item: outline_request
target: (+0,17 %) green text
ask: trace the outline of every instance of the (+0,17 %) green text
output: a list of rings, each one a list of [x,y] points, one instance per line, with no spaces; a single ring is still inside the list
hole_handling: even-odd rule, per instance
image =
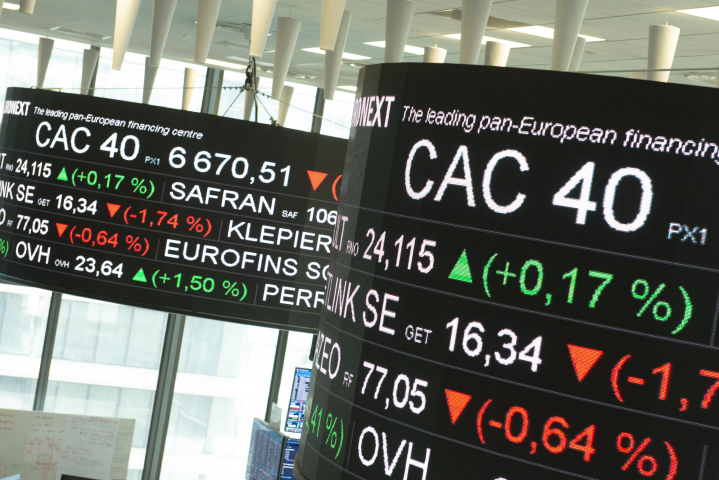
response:
[[[155,192],[155,183],[150,179],[146,179],[134,177],[125,182],[126,177],[125,175],[109,173],[105,174],[92,170],[86,171],[76,168],[70,173],[64,166],[58,175],[57,180],[70,182],[74,187],[85,186],[101,190],[103,189],[113,191],[123,190],[128,193],[140,196],[147,199],[151,198]]]
[[[496,286],[490,288],[491,284],[499,283],[503,288],[516,281],[522,294],[531,297],[540,296],[545,276],[543,263],[533,259],[526,260],[518,271],[511,268],[511,262],[507,261],[503,265],[498,259],[499,253],[494,253],[484,265],[482,273],[482,285],[488,298],[492,298],[492,291]],[[649,282],[643,279],[635,279],[631,288],[632,297],[643,302],[636,314],[637,317],[653,317],[655,321],[664,322],[679,318],[679,325],[671,332],[674,336],[686,327],[693,315],[693,305],[689,294],[683,286],[677,286],[684,304],[683,313],[661,297],[662,292],[666,293],[667,285],[663,282],[655,288],[651,287]],[[590,269],[587,273],[587,278],[596,280],[597,284],[588,302],[588,308],[595,309],[603,293],[614,279],[614,274]],[[468,283],[474,283],[467,255],[465,249],[449,275],[450,279]],[[562,274],[562,280],[566,282],[567,289],[566,304],[575,303],[575,290],[581,277],[579,268],[575,268]],[[545,301],[544,306],[549,306],[553,299],[551,293],[545,293],[543,297]]]

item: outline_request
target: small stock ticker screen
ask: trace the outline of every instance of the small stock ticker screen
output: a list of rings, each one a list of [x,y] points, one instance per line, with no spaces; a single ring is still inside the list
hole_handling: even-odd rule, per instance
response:
[[[366,67],[360,75],[323,309],[298,463],[307,479],[422,479],[532,480],[545,479],[710,479],[719,476],[719,352],[716,347],[719,276],[719,93],[713,89],[556,72],[449,65],[393,64]]]
[[[159,310],[304,331],[316,331],[322,306],[346,146],[346,140],[219,117],[92,97],[10,87],[7,92],[0,132],[0,273],[19,281],[48,289]]]

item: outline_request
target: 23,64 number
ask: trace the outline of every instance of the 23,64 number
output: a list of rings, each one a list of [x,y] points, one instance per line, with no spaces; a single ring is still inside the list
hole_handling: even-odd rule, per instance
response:
[[[114,266],[112,262],[108,260],[103,262],[100,267],[96,272],[96,260],[91,257],[85,257],[80,255],[75,258],[79,263],[74,268],[74,270],[82,272],[91,273],[95,272],[98,277],[100,273],[104,276],[117,275],[118,278],[121,278],[123,274],[123,263]]]

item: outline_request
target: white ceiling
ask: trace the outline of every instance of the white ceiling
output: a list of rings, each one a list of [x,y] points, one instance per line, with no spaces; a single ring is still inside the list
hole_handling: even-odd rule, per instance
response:
[[[703,68],[719,66],[719,22],[679,13],[675,10],[719,5],[719,1],[691,0],[591,0],[580,33],[606,39],[606,42],[588,43],[580,70],[611,70],[644,68],[647,54],[649,24],[668,24],[680,27],[681,33],[674,63],[675,68]],[[1,27],[112,48],[116,0],[39,0],[32,16],[5,9],[0,20]],[[279,0],[275,16],[291,16],[302,21],[302,28],[290,71],[315,76],[314,80],[304,82],[322,87],[324,56],[300,50],[319,46],[321,0]],[[460,21],[427,13],[452,8],[461,8],[462,0],[417,0],[408,44],[419,47],[436,45],[448,50],[447,63],[457,63],[459,55],[459,40],[446,38],[441,35],[460,33]],[[360,63],[382,63],[385,50],[363,43],[384,39],[386,0],[348,0],[347,8],[353,15],[345,52],[372,57]],[[191,62],[193,58],[198,0],[179,0],[164,54],[167,58]],[[553,27],[556,0],[494,0],[491,16],[526,24]],[[551,40],[504,30],[499,32],[488,29],[487,35],[532,45],[528,48],[513,49],[507,65],[515,67],[548,69],[551,57]],[[209,58],[233,62],[226,57],[247,58],[249,44],[242,33],[230,33],[216,30]],[[149,55],[152,0],[143,0],[128,50],[142,54]],[[251,23],[252,0],[224,0],[218,22],[236,24]],[[338,85],[352,85],[356,83],[358,68],[343,64]],[[274,34],[268,40],[265,54],[260,61],[270,67],[273,61]],[[671,73],[670,82],[699,85],[680,73]],[[405,54],[405,61],[422,61],[420,56]],[[79,34],[62,33],[73,30]],[[628,73],[616,75],[628,77]]]

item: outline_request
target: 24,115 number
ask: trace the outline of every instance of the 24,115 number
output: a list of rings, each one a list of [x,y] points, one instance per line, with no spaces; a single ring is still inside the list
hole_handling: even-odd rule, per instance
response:
[[[370,242],[363,254],[363,258],[367,260],[373,260],[373,254],[377,256],[377,262],[381,264],[385,254],[385,242],[387,232],[383,232],[377,239],[374,229],[370,228],[367,232],[366,237],[371,237]],[[407,270],[412,270],[416,244],[418,240],[414,237],[405,243],[405,238],[403,234],[394,244],[397,250],[396,259],[394,263],[394,267],[399,267],[403,262],[403,254],[404,250],[408,250],[407,263]],[[428,240],[424,239],[419,249],[418,256],[421,259],[427,258],[427,262],[424,265],[421,260],[416,262],[417,269],[422,273],[427,274],[434,268],[434,255],[429,249],[437,246],[436,241]],[[385,260],[385,271],[389,268],[389,254]]]

